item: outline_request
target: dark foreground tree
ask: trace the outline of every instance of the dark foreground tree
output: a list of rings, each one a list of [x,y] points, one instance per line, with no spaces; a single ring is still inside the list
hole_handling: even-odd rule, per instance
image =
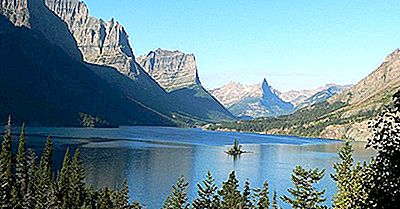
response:
[[[257,189],[255,190],[255,194],[256,200],[255,209],[269,209],[270,205],[269,194],[269,186],[267,181],[265,181],[265,182],[262,189]]]
[[[324,176],[325,170],[320,171],[317,169],[311,170],[307,170],[301,167],[302,166],[297,166],[294,170],[291,178],[295,188],[288,189],[288,191],[292,197],[289,197],[285,195],[282,198],[283,201],[291,205],[293,209],[302,209],[306,208],[309,209],[313,209],[328,208],[322,204],[327,199],[324,196],[325,190],[318,191],[315,186]]]
[[[183,176],[181,176],[178,181],[176,185],[173,186],[173,191],[172,195],[168,197],[163,207],[165,209],[189,209],[190,204],[189,204],[187,195],[187,191],[189,183],[187,182],[186,181]]]
[[[371,147],[377,151],[377,155],[370,164],[371,177],[365,186],[370,189],[366,204],[366,208],[379,208],[384,209],[395,208],[399,208],[400,200],[400,91],[394,95],[394,107],[378,116],[377,119],[370,123],[370,127],[373,133],[373,137],[368,142],[367,147]]]
[[[239,208],[242,201],[241,195],[239,190],[239,183],[237,179],[236,178],[235,171],[231,172],[227,181],[223,183],[222,190],[219,191],[219,195],[220,195],[222,199],[221,206],[222,209],[234,209]]]
[[[12,154],[12,150],[11,127],[11,117],[9,117],[8,122],[4,131],[5,132],[3,138],[1,153],[0,158],[0,208],[11,208],[12,206],[12,192],[14,184],[13,183],[13,171]]]
[[[368,191],[364,184],[369,177],[367,173],[368,168],[367,165],[361,166],[360,162],[353,166],[354,161],[352,156],[353,150],[352,146],[349,142],[345,142],[344,146],[340,148],[338,153],[340,161],[334,164],[335,174],[331,175],[332,178],[336,183],[338,189],[336,193],[333,198],[334,209],[360,209],[364,206],[368,192]]]
[[[39,165],[37,165],[35,153],[31,150],[26,151],[26,142],[24,128],[22,128],[18,150],[14,161],[13,157],[11,139],[11,121],[9,120],[3,139],[0,158],[0,208],[27,209],[95,209],[103,208],[106,209],[138,209],[142,208],[135,200],[130,206],[128,192],[127,181],[123,182],[121,190],[112,191],[107,188],[99,190],[95,190],[91,187],[86,187],[84,181],[84,172],[83,165],[79,157],[79,150],[76,150],[72,160],[70,159],[69,148],[66,152],[61,170],[55,178],[52,166],[52,156],[53,150],[52,139],[49,137],[46,143],[45,148],[40,159]]]
[[[206,179],[202,180],[202,184],[197,183],[198,191],[198,198],[196,198],[193,202],[193,208],[196,209],[216,209],[220,208],[220,202],[219,197],[217,193],[217,189],[218,189],[215,183],[215,181],[211,174],[210,170],[207,174]]]

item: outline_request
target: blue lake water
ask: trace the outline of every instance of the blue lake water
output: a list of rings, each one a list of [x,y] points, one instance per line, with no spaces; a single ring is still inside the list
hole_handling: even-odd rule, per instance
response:
[[[182,174],[190,182],[189,195],[192,200],[197,191],[196,183],[201,181],[209,170],[211,171],[219,187],[225,181],[231,171],[236,171],[242,187],[245,180],[249,179],[252,187],[261,187],[265,179],[269,182],[271,191],[275,189],[279,195],[287,194],[286,189],[292,186],[290,178],[293,168],[297,165],[301,165],[307,168],[326,168],[326,174],[318,188],[326,188],[327,204],[331,204],[331,198],[335,191],[335,184],[328,175],[333,172],[332,164],[338,160],[337,149],[343,144],[339,141],[282,136],[204,131],[199,129],[186,129],[159,127],[123,127],[111,129],[55,128],[27,128],[28,146],[40,153],[43,147],[47,136],[52,136],[54,141],[54,160],[57,167],[60,165],[66,148],[80,148],[86,172],[86,182],[98,188],[107,186],[113,188],[126,177],[128,181],[131,196],[151,209],[160,208],[171,191],[171,187]],[[238,139],[248,153],[235,160],[224,152],[232,145],[234,139]],[[364,149],[365,143],[354,143],[355,159],[367,161],[374,155],[373,151]]]

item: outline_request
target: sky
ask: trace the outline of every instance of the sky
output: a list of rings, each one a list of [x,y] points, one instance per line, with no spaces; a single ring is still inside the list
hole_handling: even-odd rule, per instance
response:
[[[211,89],[232,81],[248,84],[260,83],[265,77],[274,88],[282,91],[314,88],[328,83],[347,84],[354,84],[370,73],[380,65],[384,57],[400,46],[400,0],[395,0],[85,0],[89,7],[90,15],[106,20],[115,19],[124,25],[130,36],[130,41],[136,55],[146,54],[150,51],[160,48],[195,54],[201,81],[205,87]]]

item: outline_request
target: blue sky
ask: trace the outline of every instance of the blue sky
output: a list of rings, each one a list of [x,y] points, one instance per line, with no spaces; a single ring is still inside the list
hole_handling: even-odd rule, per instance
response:
[[[113,17],[124,25],[130,35],[130,40],[136,55],[144,54],[159,47],[164,49],[177,50],[195,54],[202,83],[208,88],[220,86],[232,80],[245,84],[260,83],[265,76],[270,84],[280,90],[285,90],[311,88],[330,83],[348,84],[355,83],[370,73],[378,66],[385,56],[395,49],[400,47],[400,1],[394,0],[246,0],[85,0],[89,7],[91,15],[108,20]]]

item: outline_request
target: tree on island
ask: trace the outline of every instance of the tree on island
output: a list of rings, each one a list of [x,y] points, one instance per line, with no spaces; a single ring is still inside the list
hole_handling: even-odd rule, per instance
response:
[[[238,141],[236,138],[234,141],[233,147],[232,147],[227,151],[225,152],[229,155],[236,156],[240,156],[242,154],[247,152],[242,150],[242,146],[238,144],[240,143]]]

